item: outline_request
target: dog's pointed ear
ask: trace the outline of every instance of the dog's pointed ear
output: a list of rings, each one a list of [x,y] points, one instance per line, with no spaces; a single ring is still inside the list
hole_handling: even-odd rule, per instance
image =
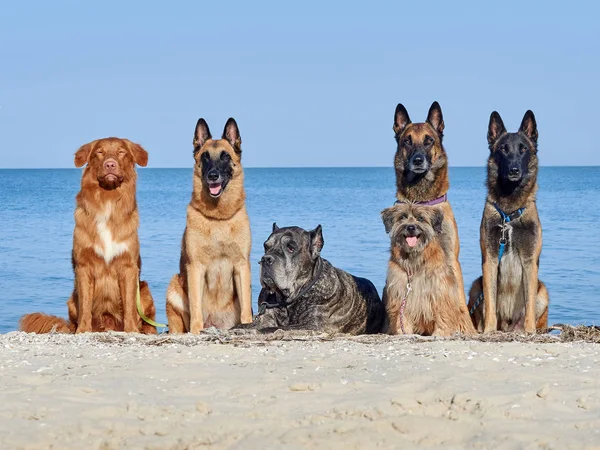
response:
[[[241,149],[241,144],[242,142],[238,126],[234,118],[229,118],[224,128],[222,139],[226,139],[234,149],[237,154],[240,155],[242,150]]]
[[[444,217],[443,210],[442,212],[441,208],[435,210],[432,220],[432,227],[437,234],[438,234],[442,233],[443,229],[443,225]]]
[[[502,135],[506,133],[506,129],[500,115],[497,111],[493,111],[491,114],[488,129],[487,139],[490,146]]]
[[[77,168],[84,166],[88,161],[97,141],[93,141],[82,146],[77,150],[74,156],[74,163]]]
[[[428,113],[427,120],[426,120],[436,131],[439,134],[440,138],[443,137],[444,126],[445,127],[441,108],[438,102],[434,101],[431,106]]]
[[[310,231],[310,245],[311,255],[313,260],[319,257],[321,251],[324,245],[324,242],[321,225],[319,224],[315,229]]]
[[[525,114],[523,118],[520,126],[519,131],[527,135],[533,142],[537,144],[538,136],[537,126],[536,121],[534,114],[530,109]]]
[[[395,218],[394,208],[393,207],[391,208],[387,208],[382,211],[381,214],[386,233],[389,234],[392,229],[394,224]]]
[[[194,154],[204,145],[207,140],[212,139],[211,133],[208,126],[207,122],[202,118],[200,118],[197,123],[194,134],[193,147],[194,145]]]
[[[144,150],[142,146],[136,143],[134,143],[126,139],[124,139],[127,146],[133,155],[134,160],[137,165],[144,167],[148,164],[148,154],[146,150]]]
[[[397,140],[404,130],[411,122],[409,115],[406,109],[403,105],[399,103],[396,108],[394,116],[394,120],[393,131],[394,131],[396,140]]]
[[[274,233],[280,229],[280,227],[274,222],[272,226],[272,233]]]

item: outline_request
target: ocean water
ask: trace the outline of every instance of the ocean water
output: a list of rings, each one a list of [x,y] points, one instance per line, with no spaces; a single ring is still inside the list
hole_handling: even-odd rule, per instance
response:
[[[262,244],[270,233],[273,221],[282,226],[297,225],[308,229],[323,225],[325,243],[322,255],[336,266],[356,275],[371,279],[381,293],[385,280],[389,248],[389,241],[379,215],[380,211],[394,202],[395,186],[393,168],[311,168],[307,169],[246,169],[245,185],[253,240],[251,259],[254,306],[260,289],[258,261],[262,253]],[[0,170],[0,333],[15,330],[20,316],[25,313],[39,311],[66,317],[66,302],[74,285],[70,257],[72,241],[74,198],[79,189],[80,169],[58,170]],[[600,214],[597,204],[600,197],[600,167],[540,169],[538,205],[544,232],[544,243],[540,266],[540,278],[547,283],[550,295],[550,323],[600,324],[600,240],[598,230]],[[192,169],[140,169],[138,185],[141,251],[143,263],[142,278],[149,282],[156,304],[158,321],[165,322],[165,291],[170,278],[178,269],[181,237],[185,224],[187,204],[190,200]],[[473,279],[480,275],[479,225],[485,198],[485,168],[451,168],[451,187],[449,196],[458,224],[461,242],[460,259],[467,289]]]

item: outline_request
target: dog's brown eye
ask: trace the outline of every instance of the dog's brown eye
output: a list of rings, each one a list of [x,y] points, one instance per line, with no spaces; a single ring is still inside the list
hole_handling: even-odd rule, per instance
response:
[[[412,144],[412,140],[410,136],[408,137],[403,140],[403,144],[406,146],[410,146]]]
[[[418,216],[417,219],[419,222],[424,222],[424,220],[423,216]]]
[[[433,143],[433,139],[429,136],[426,136],[424,140],[424,145],[428,146],[432,144]]]
[[[404,220],[407,219],[408,216],[406,214],[402,214],[400,217],[400,220]]]
[[[231,157],[227,152],[223,151],[220,156],[220,158],[221,160],[226,162],[231,160]]]
[[[525,146],[521,146],[521,151],[520,149],[521,154],[522,154],[528,151],[528,148]]]

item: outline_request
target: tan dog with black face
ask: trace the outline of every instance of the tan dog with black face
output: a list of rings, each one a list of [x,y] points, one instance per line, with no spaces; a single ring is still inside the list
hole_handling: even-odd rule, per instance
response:
[[[402,104],[398,104],[395,112],[393,128],[397,145],[394,163],[396,175],[397,193],[397,202],[402,203],[415,203],[421,205],[438,205],[442,209],[444,220],[442,230],[442,234],[449,239],[450,245],[449,250],[452,256],[450,262],[455,272],[460,289],[459,298],[465,304],[464,283],[459,258],[460,246],[457,226],[451,206],[447,199],[447,193],[449,188],[448,167],[448,159],[442,143],[445,126],[441,109],[437,102],[433,102],[429,110],[426,122],[420,123],[412,123],[406,109]]]
[[[136,177],[135,164],[146,166],[149,154],[140,146],[125,139],[107,138],[94,141],[81,147],[75,154],[75,167],[81,167],[87,164],[82,176],[81,189],[76,198],[75,225],[73,240],[72,260],[75,279],[74,291],[68,302],[69,322],[57,317],[36,313],[24,316],[20,323],[22,331],[44,333],[52,331],[65,332],[114,331],[157,333],[154,327],[142,321],[137,312],[136,300],[139,283],[141,305],[146,316],[154,320],[155,308],[147,283],[139,280],[141,268],[140,247],[138,236],[139,217],[136,200]]]
[[[187,220],[182,242],[180,273],[173,277],[168,287],[166,309],[170,333],[198,333],[206,327],[230,328],[241,323],[252,323],[250,261],[251,238],[249,221],[245,205],[244,176],[241,164],[241,137],[235,120],[231,117],[226,123],[221,140],[213,140],[207,124],[202,118],[197,122],[194,138],[194,169],[192,198],[187,210]]]
[[[388,334],[412,334],[448,336],[458,332],[465,334],[474,334],[474,330],[466,305],[462,300],[459,283],[450,263],[452,240],[443,233],[444,212],[440,206],[417,206],[410,204],[402,204],[386,209],[381,213],[386,230],[390,234],[391,244],[391,253],[383,300],[389,319]]]

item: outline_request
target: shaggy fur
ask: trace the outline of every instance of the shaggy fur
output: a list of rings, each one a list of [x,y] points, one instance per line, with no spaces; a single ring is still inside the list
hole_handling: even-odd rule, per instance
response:
[[[465,304],[460,293],[460,286],[451,265],[453,241],[451,237],[443,232],[444,217],[442,208],[438,206],[417,206],[409,204],[402,204],[382,211],[383,222],[391,240],[391,253],[383,300],[389,319],[388,334],[402,333],[402,324],[407,334],[446,336],[459,332],[465,334],[473,334],[474,330]],[[406,296],[405,312],[401,315],[401,303]],[[409,282],[413,290],[407,294]]]

